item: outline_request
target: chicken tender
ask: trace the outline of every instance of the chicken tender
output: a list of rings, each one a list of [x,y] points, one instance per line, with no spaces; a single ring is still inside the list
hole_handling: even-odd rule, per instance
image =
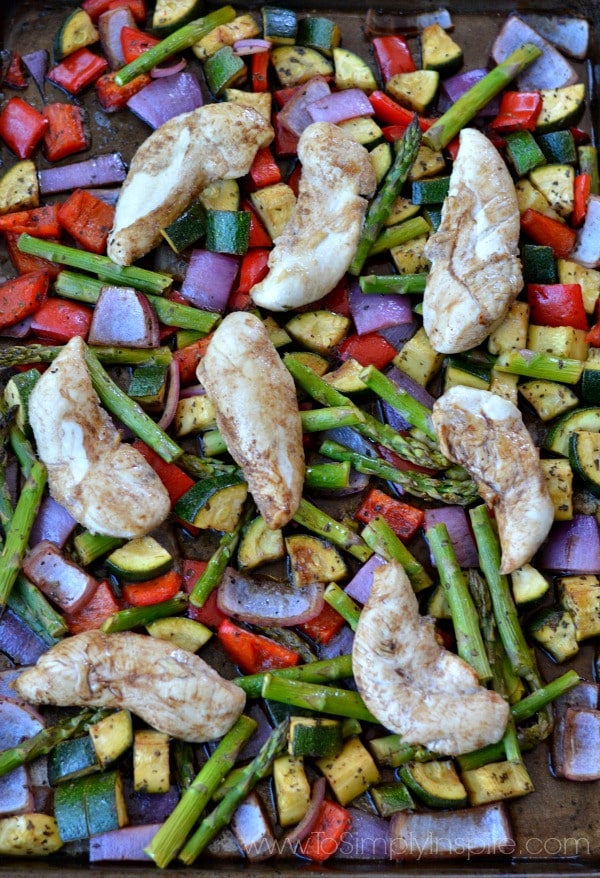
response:
[[[322,122],[309,125],[302,133],[298,146],[298,154],[302,167],[298,196],[292,217],[281,234],[274,241],[275,246],[268,259],[269,272],[266,278],[251,289],[251,297],[256,304],[274,311],[284,311],[316,301],[332,290],[345,273],[353,258],[362,230],[364,218],[368,204],[366,198],[375,192],[376,181],[369,154],[365,148],[351,139],[337,125]]]
[[[374,573],[372,590],[360,616],[353,644],[352,663],[358,689],[368,708],[387,729],[401,735],[404,743],[421,745],[439,754],[456,757],[502,739],[509,716],[509,706],[497,693],[480,686],[475,671],[461,658],[438,644],[432,619],[420,615],[417,600],[403,567],[397,561],[378,566]]]
[[[505,317],[510,305],[523,287],[522,271],[518,253],[520,215],[513,181],[500,155],[485,135],[474,129],[465,129],[461,132],[459,151],[451,173],[449,193],[444,203],[440,228],[429,238],[424,253],[431,263],[423,300],[423,324],[434,350],[447,354],[464,351],[480,344]]]
[[[85,362],[85,345],[81,338],[77,336],[72,338],[37,382],[29,400],[29,415],[39,457],[47,467],[49,489],[53,498],[68,510],[75,520],[93,532],[127,539],[144,536],[160,524],[168,516],[171,506],[169,495],[161,480],[139,452],[130,445],[121,443],[121,437],[108,414],[100,405]]]
[[[222,179],[235,179],[248,173],[257,151],[270,143],[274,135],[272,127],[257,111],[249,107],[228,102],[208,105],[172,118],[150,135],[135,153],[117,203],[113,228],[109,236],[107,254],[115,263],[129,265],[155,247],[161,240],[160,230],[177,218],[194,198],[212,182]]]
[[[163,640],[129,632],[106,634],[98,630],[92,630],[65,639],[41,656],[36,665],[22,673],[14,685],[19,695],[29,703],[65,706],[89,706],[128,709],[157,730],[186,741],[199,743],[219,738],[229,730],[241,713],[245,704],[245,694],[238,686],[224,679],[200,657]]]
[[[539,460],[539,454],[523,422],[520,410],[510,402],[488,391],[457,385],[434,402],[432,417],[442,452],[451,460],[464,466],[476,482],[480,494],[488,506],[494,510],[502,551],[501,573],[510,573],[530,561],[548,534],[554,518],[554,507]]]
[[[304,481],[304,459],[301,424],[294,382],[281,360],[261,321],[253,315],[245,312],[233,312],[226,317],[215,332],[196,372],[216,410],[217,424],[233,457],[241,467],[249,489],[269,528],[278,529],[290,520],[298,508]]]

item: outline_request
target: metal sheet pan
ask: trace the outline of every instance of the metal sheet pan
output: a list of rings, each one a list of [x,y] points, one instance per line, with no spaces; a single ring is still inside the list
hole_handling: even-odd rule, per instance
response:
[[[598,783],[568,783],[551,777],[547,748],[543,744],[525,758],[537,791],[509,805],[515,829],[516,849],[512,859],[482,859],[421,862],[402,864],[331,861],[325,868],[297,861],[259,864],[236,861],[202,861],[192,870],[169,870],[173,876],[196,875],[206,878],[214,872],[227,878],[244,874],[258,878],[277,875],[287,878],[302,870],[314,876],[335,875],[345,878],[376,873],[384,878],[404,873],[414,876],[503,875],[523,876],[566,875],[586,876],[600,873],[600,800]],[[580,66],[581,76],[588,83],[591,97],[583,123],[597,138],[600,134],[599,90],[600,86],[600,1],[564,2],[557,0],[513,3],[506,0],[462,0],[447,5],[455,23],[454,37],[464,49],[468,66],[485,65],[492,41],[505,15],[514,9],[586,17],[592,25],[591,59]],[[4,48],[15,48],[23,54],[43,45],[47,48],[58,23],[75,0],[0,0],[0,35]],[[108,117],[101,113],[92,92],[82,97],[82,104],[87,107],[95,154],[120,149],[127,161],[149,130],[129,113]],[[152,867],[126,865],[92,867],[79,858],[56,857],[46,861],[0,862],[0,874],[21,878],[37,874],[83,878],[92,872],[103,878],[142,876]],[[342,31],[343,45],[369,58],[369,49],[364,27],[369,4],[363,0],[318,0],[308,8],[295,0],[287,0],[285,4],[306,12],[320,12],[336,19]],[[376,9],[384,14],[432,10],[442,4],[429,2],[409,3],[402,0],[381,0]],[[576,667],[587,679],[592,679],[593,656],[591,647],[582,648]],[[0,159],[5,166],[13,160],[3,146]],[[26,96],[36,106],[35,86],[31,85]],[[49,100],[53,98],[51,84],[46,85]],[[0,273],[4,269],[0,253]]]

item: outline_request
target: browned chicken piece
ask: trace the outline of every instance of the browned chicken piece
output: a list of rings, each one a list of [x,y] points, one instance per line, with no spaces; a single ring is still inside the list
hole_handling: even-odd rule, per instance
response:
[[[216,410],[217,424],[233,457],[241,467],[251,493],[269,528],[278,529],[288,522],[296,511],[301,498],[305,470],[301,424],[294,382],[275,349],[262,322],[251,313],[233,312],[226,317],[213,335],[205,355],[198,366],[197,374]]]
[[[352,664],[358,689],[368,708],[384,727],[400,735],[404,743],[424,746],[436,753],[456,757],[502,739],[509,716],[509,706],[498,694],[479,685],[476,673],[462,658],[446,650],[437,640],[433,619],[420,615],[416,597],[402,565],[391,561],[375,569],[372,588],[359,620],[353,645]]]
[[[249,107],[228,102],[208,105],[172,118],[150,135],[135,153],[116,206],[114,225],[109,237],[107,254],[115,263],[128,265],[147,253],[161,241],[161,230],[179,216],[194,198],[212,182],[222,179],[233,179],[243,176],[249,171],[257,151],[270,143],[274,135],[272,127],[257,111]]]
[[[251,297],[256,304],[274,311],[284,311],[316,301],[332,290],[345,273],[354,255],[362,230],[368,197],[375,191],[376,180],[369,154],[365,148],[351,139],[337,125],[322,122],[309,125],[303,132],[298,143],[298,156],[303,166],[295,209],[282,234],[277,237],[268,261],[269,275],[251,289]]]
[[[93,532],[127,539],[144,536],[165,520],[171,510],[170,498],[161,480],[139,452],[128,444],[121,444],[121,437],[108,414],[101,406],[90,377],[85,360],[85,343],[77,336],[72,338],[37,382],[29,400],[29,415],[39,457],[47,467],[49,489],[53,498],[68,510],[75,520]]]
[[[200,657],[163,640],[129,632],[106,634],[98,630],[92,630],[65,639],[41,656],[36,665],[22,673],[14,685],[20,697],[31,703],[65,706],[89,706],[128,709],[157,730],[177,738],[198,743],[213,740],[225,734],[239,717],[245,705],[245,695],[241,688],[223,678]]]
[[[449,193],[444,202],[440,227],[429,239],[424,252],[431,263],[423,300],[423,321],[425,330],[434,349],[442,353],[454,353],[464,351],[480,344],[504,318],[510,305],[524,286],[518,252],[520,217],[514,184],[505,163],[487,137],[475,129],[462,129],[458,154],[451,173]]]
[[[495,515],[502,551],[501,573],[510,573],[530,561],[548,534],[554,518],[554,507],[539,459],[539,454],[523,422],[520,411],[514,404],[488,391],[458,385],[446,392],[434,403],[432,418],[442,452],[451,460],[464,466],[476,482],[481,496]]]

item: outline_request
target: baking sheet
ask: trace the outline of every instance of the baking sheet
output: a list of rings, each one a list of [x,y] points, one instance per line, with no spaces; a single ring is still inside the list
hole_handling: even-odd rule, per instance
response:
[[[475,858],[469,861],[434,861],[395,865],[332,861],[323,868],[297,860],[287,863],[202,862],[192,869],[170,870],[170,874],[207,876],[216,871],[220,875],[289,876],[304,869],[314,875],[336,874],[341,876],[370,875],[376,871],[383,878],[403,872],[413,875],[520,875],[524,876],[570,874],[581,876],[600,874],[600,800],[598,783],[571,783],[551,777],[547,746],[543,744],[525,758],[537,791],[509,804],[515,830],[516,850],[512,859]],[[49,45],[58,23],[76,3],[57,0],[0,0],[0,23],[3,47],[16,49],[22,54]],[[452,35],[463,48],[468,67],[486,64],[489,48],[505,14],[515,8],[515,4],[490,0],[448,4],[456,27]],[[150,130],[130,113],[102,114],[92,89],[80,99],[87,110],[92,134],[92,152],[96,154],[120,149],[126,161]],[[588,83],[591,96],[582,124],[590,131],[595,121],[597,138],[600,126],[597,98],[600,81],[600,2],[563,3],[550,1],[545,3],[519,3],[517,9],[588,17],[593,26],[591,60],[579,66],[582,79]],[[93,866],[73,858],[55,857],[46,861],[0,862],[0,874],[19,878],[39,873],[51,875],[64,873],[79,877],[93,872],[106,877],[144,875],[152,866],[135,865]],[[364,28],[368,3],[319,1],[308,8],[292,1],[285,4],[307,13],[316,11],[336,19],[342,30],[342,45],[372,59]],[[583,646],[575,666],[585,678],[592,679],[593,653],[590,646]],[[416,4],[390,2],[376,5],[384,13],[414,12]],[[41,98],[32,83],[23,96],[35,106],[41,108]],[[63,95],[47,82],[45,90],[48,100],[61,100]],[[3,145],[0,160],[5,168],[15,160]],[[418,12],[438,8],[439,4],[418,3]],[[556,675],[556,667],[549,664],[543,669],[548,677]],[[0,252],[0,273],[4,274],[6,256]],[[39,153],[40,168],[48,165]]]

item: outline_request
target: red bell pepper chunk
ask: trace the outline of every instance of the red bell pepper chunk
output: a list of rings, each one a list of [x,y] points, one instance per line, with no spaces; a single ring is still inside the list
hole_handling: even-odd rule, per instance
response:
[[[270,51],[253,53],[250,57],[250,74],[251,90],[256,93],[266,92],[268,89],[268,68],[270,61]]]
[[[220,625],[217,632],[217,636],[232,662],[237,665],[244,674],[252,674],[273,669],[295,666],[299,661],[300,657],[298,653],[264,636],[247,631],[232,623],[229,619],[225,619]]]
[[[273,94],[278,107],[281,108],[291,99],[302,86],[298,85],[275,90]]]
[[[599,323],[594,324],[586,335],[586,340],[591,346],[596,347],[600,347],[600,321]]]
[[[211,336],[207,336],[173,352],[173,356],[178,365],[180,377],[180,381],[182,385],[188,385],[197,382],[196,373],[196,369],[199,362],[205,354]]]
[[[249,175],[255,188],[261,188],[281,182],[282,178],[280,169],[275,160],[269,146],[258,149],[249,171]]]
[[[11,262],[18,274],[26,274],[35,271],[44,271],[49,275],[51,279],[56,279],[63,266],[40,257],[24,253],[19,250],[17,243],[21,233],[6,232],[5,238],[8,255]]]
[[[542,108],[542,97],[539,91],[531,92],[507,91],[502,94],[498,115],[490,123],[491,128],[502,133],[508,133],[521,130],[533,131]]]
[[[43,304],[46,300],[49,284],[49,274],[44,271],[34,271],[9,280],[0,285],[0,328],[10,326],[35,313]]]
[[[168,491],[172,505],[195,484],[194,480],[176,464],[165,460],[141,440],[137,439],[131,444],[145,459],[156,473]]]
[[[557,220],[531,208],[527,208],[521,215],[520,222],[522,231],[537,244],[552,247],[554,257],[567,259],[575,244],[577,233],[574,229]]]
[[[18,89],[23,89],[27,87],[27,80],[22,59],[19,53],[12,51],[10,55],[10,60],[6,71],[3,78],[3,84],[11,88]]]
[[[363,335],[353,334],[347,337],[340,345],[339,352],[342,359],[354,358],[363,366],[373,365],[380,370],[390,363],[397,353],[396,349],[381,335],[375,331]]]
[[[141,583],[127,583],[123,585],[122,594],[125,601],[135,607],[149,606],[161,603],[174,597],[180,590],[182,583],[182,577],[179,572],[172,570],[166,573]]]
[[[136,28],[125,26],[121,29],[120,38],[124,59],[127,64],[134,60],[149,49],[159,43],[161,40]]]
[[[570,127],[569,130],[577,146],[582,145],[589,144],[590,140],[590,137],[587,131],[584,130],[577,127]]]
[[[587,212],[587,204],[591,189],[591,174],[583,173],[576,176],[574,182],[574,206],[571,218],[571,224],[576,228],[580,227],[583,223]]]
[[[88,603],[75,613],[63,613],[70,635],[74,635],[91,630],[99,629],[107,618],[119,610],[120,606],[108,582],[104,579],[98,585]]]
[[[297,199],[298,196],[300,180],[302,175],[302,169],[301,164],[297,163],[290,174],[287,180],[287,184],[292,190]]]
[[[61,228],[58,217],[59,205],[55,204],[5,214],[0,217],[0,232],[25,233],[40,238],[51,239],[59,237],[61,233]]]
[[[404,37],[397,35],[385,35],[372,38],[372,44],[377,64],[384,83],[396,74],[412,72],[417,69],[409,47]]]
[[[221,624],[227,617],[218,607],[218,590],[214,589],[210,594],[202,607],[197,607],[190,603],[186,612],[187,616],[195,621],[201,622],[213,630],[217,630]],[[207,562],[190,559],[185,559],[182,565],[183,588],[186,593],[190,594],[198,580],[207,567]]]
[[[563,326],[570,326],[576,329],[587,330],[588,324],[583,299],[581,285],[577,283],[569,284],[535,284],[531,283],[526,285],[531,322],[538,325],[554,327]]]
[[[65,343],[75,336],[80,336],[85,339],[88,334],[93,313],[92,309],[75,301],[52,298],[46,300],[36,312],[33,318],[31,327],[33,332],[42,338],[50,339],[59,343]]]
[[[300,631],[318,644],[326,644],[343,628],[345,621],[343,617],[328,603],[324,603],[323,610],[315,617],[297,626]]]
[[[112,72],[101,76],[96,82],[95,86],[99,102],[106,112],[115,112],[125,108],[129,99],[151,83],[152,79],[149,74],[140,74],[127,84],[123,86],[118,86],[115,81],[116,73]]]
[[[284,158],[294,157],[297,155],[298,137],[281,124],[277,113],[274,113],[272,122],[275,133],[275,153],[277,157]]]
[[[351,317],[351,313],[350,309],[348,283],[346,278],[342,278],[338,283],[321,301],[320,307],[324,309],[347,317]]]
[[[101,14],[111,9],[124,6],[128,6],[132,13],[134,19],[139,22],[144,22],[146,17],[146,9],[144,0],[83,0],[81,6],[96,23]]]
[[[47,120],[48,126],[44,133],[43,143],[45,155],[48,160],[54,162],[76,153],[81,152],[88,148],[89,143],[84,124],[82,108],[76,105],[64,103],[47,104],[42,113]]]
[[[256,213],[249,200],[244,200],[241,205],[241,209],[248,211],[251,217],[249,235],[249,249],[258,248],[266,248],[271,247],[272,242],[270,237]]]
[[[76,95],[93,83],[104,73],[108,65],[106,59],[100,57],[85,47],[83,47],[70,54],[51,70],[48,74],[48,79],[72,95]]]
[[[406,128],[412,120],[414,112],[402,106],[380,90],[375,90],[368,97],[378,120],[389,125],[398,125]],[[422,131],[428,130],[435,120],[418,116],[419,125]]]
[[[356,511],[355,518],[359,521],[366,524],[377,516],[382,516],[399,538],[408,542],[422,525],[425,517],[424,511],[391,497],[377,488],[372,488]]]
[[[297,852],[311,860],[318,862],[323,862],[333,855],[338,849],[343,840],[345,833],[349,831],[352,824],[352,817],[349,811],[340,805],[329,800],[325,799],[320,806],[316,822],[312,830],[300,844]]]
[[[83,189],[76,189],[60,207],[58,213],[58,218],[62,226],[73,239],[85,249],[93,253],[100,254],[105,253],[109,233],[114,221],[115,208]]]
[[[0,114],[0,136],[15,155],[21,159],[29,159],[43,136],[48,124],[44,116],[21,98],[16,96],[9,100]]]
[[[268,249],[258,248],[253,250],[249,250],[243,257],[240,266],[238,286],[236,292],[249,293],[252,287],[266,276],[268,272],[268,267],[267,263],[271,251]]]

